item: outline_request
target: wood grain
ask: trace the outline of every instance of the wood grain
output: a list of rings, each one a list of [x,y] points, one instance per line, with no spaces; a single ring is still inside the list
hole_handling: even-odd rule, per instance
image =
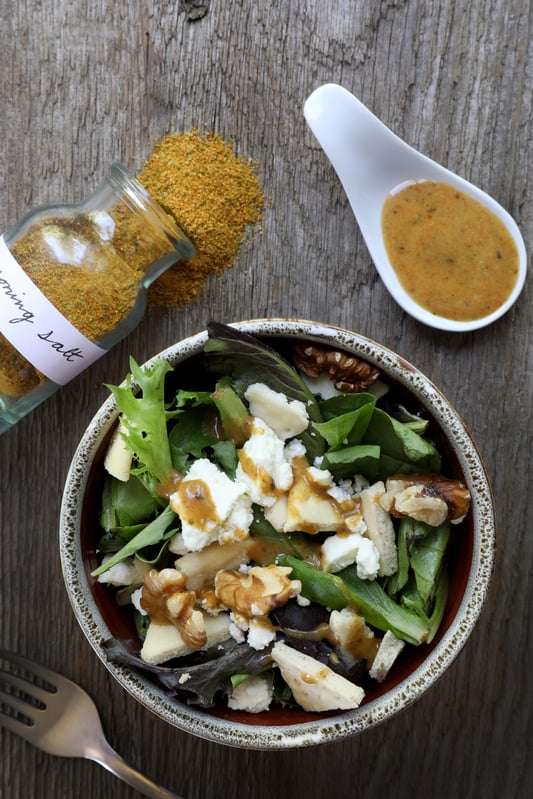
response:
[[[130,337],[0,439],[1,644],[38,659],[80,682],[96,698],[108,738],[127,760],[187,799],[347,796],[482,799],[525,797],[532,783],[530,661],[533,542],[529,504],[531,484],[532,300],[529,285],[507,317],[474,334],[451,336],[420,325],[400,311],[378,278],[338,181],[303,120],[302,103],[314,88],[328,81],[342,83],[411,144],[488,191],[515,216],[530,250],[533,234],[531,193],[532,39],[533,11],[529,0],[395,0],[252,2],[245,0],[211,0],[204,16],[194,21],[188,12],[195,3],[58,0],[0,0],[0,141],[0,225],[5,230],[31,208],[47,202],[78,201],[101,181],[113,160],[138,170],[161,135],[198,126],[232,139],[237,152],[256,161],[269,202],[262,228],[222,277],[208,279],[201,297],[185,309],[152,309]],[[472,431],[491,477],[498,514],[499,542],[493,588],[476,631],[448,673],[420,701],[384,725],[344,743],[300,751],[276,753],[227,749],[169,728],[123,692],[93,654],[73,616],[63,584],[57,544],[61,491],[72,453],[87,424],[107,393],[103,384],[123,379],[131,352],[140,362],[179,338],[202,329],[210,317],[228,321],[263,316],[296,316],[339,324],[379,340],[415,364],[447,394]],[[0,729],[0,798],[5,799],[127,798],[134,793],[93,763],[50,758]]]

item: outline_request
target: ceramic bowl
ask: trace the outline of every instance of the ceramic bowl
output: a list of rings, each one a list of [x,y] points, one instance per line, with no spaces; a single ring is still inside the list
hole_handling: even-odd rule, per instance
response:
[[[99,493],[103,477],[103,457],[118,416],[113,397],[105,402],[90,423],[74,455],[66,481],[60,517],[60,548],[65,584],[75,615],[91,646],[116,680],[138,701],[173,726],[209,740],[236,747],[271,750],[286,749],[334,742],[375,727],[406,708],[423,695],[448,669],[472,633],[482,609],[491,580],[495,542],[493,501],[488,479],[476,446],[460,417],[440,391],[412,365],[386,347],[355,333],[325,324],[290,319],[261,319],[237,323],[233,326],[264,339],[272,346],[300,338],[352,353],[379,367],[383,379],[401,395],[410,395],[431,420],[432,431],[453,475],[469,485],[473,505],[467,518],[454,532],[450,564],[450,588],[446,611],[438,634],[431,644],[408,648],[395,664],[385,681],[369,692],[357,710],[317,714],[274,708],[263,714],[252,715],[230,710],[206,711],[169,698],[152,680],[123,666],[108,662],[101,642],[110,637],[135,638],[134,628],[126,612],[117,606],[112,592],[89,575],[99,562],[97,553]],[[203,331],[166,349],[148,362],[165,357],[179,370],[201,352],[208,335]]]

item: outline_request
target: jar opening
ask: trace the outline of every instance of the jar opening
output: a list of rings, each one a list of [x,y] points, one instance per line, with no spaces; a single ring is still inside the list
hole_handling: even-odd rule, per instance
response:
[[[136,211],[140,211],[148,216],[165,234],[173,243],[180,242],[180,255],[184,258],[192,258],[195,253],[193,246],[175,220],[163,210],[159,204],[155,202],[135,176],[121,164],[115,163],[110,169],[109,183],[125,202]]]

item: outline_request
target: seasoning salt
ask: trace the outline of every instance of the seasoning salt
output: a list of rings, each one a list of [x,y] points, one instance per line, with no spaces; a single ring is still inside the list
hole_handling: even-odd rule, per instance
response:
[[[107,351],[135,327],[145,311],[147,287],[176,260],[193,257],[194,247],[178,226],[149,196],[140,183],[121,166],[114,165],[109,176],[88,199],[77,205],[40,208],[29,214],[0,238],[0,433],[6,430]]]
[[[136,179],[119,165],[113,165],[109,178],[86,200],[75,206],[38,208],[0,238],[0,434],[15,423],[128,334],[139,322],[147,305],[181,307],[199,296],[209,274],[220,275],[232,265],[248,229],[261,223],[265,197],[253,163],[239,157],[217,133],[192,131],[180,134],[166,134],[156,146]]]

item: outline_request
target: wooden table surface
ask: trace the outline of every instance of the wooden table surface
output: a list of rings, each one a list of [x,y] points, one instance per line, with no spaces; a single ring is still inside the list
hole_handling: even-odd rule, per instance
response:
[[[262,231],[222,277],[210,277],[198,299],[182,309],[153,308],[126,340],[0,438],[1,519],[0,642],[65,673],[85,687],[97,702],[108,739],[129,762],[186,799],[347,796],[384,797],[525,797],[532,783],[531,732],[532,595],[531,456],[532,349],[530,332],[533,304],[528,284],[512,311],[492,326],[470,334],[448,334],[422,326],[400,310],[379,280],[335,174],[305,124],[301,107],[312,90],[326,82],[342,83],[412,145],[488,191],[517,219],[529,250],[533,244],[532,147],[533,10],[529,0],[387,0],[271,2],[264,0],[213,0],[209,2],[98,0],[22,0],[14,5],[2,0],[0,35],[0,175],[0,224],[5,231],[30,209],[51,202],[77,202],[95,187],[115,160],[138,171],[162,134],[200,127],[220,133],[240,155],[255,160],[268,200]],[[492,482],[497,509],[498,545],[494,580],[487,605],[471,638],[446,675],[410,708],[378,728],[338,744],[290,752],[242,751],[207,742],[165,725],[123,691],[98,660],[75,621],[62,580],[58,546],[58,520],[62,487],[75,445],[107,393],[103,383],[122,380],[131,354],[140,362],[180,338],[203,329],[209,317],[228,322],[263,316],[299,317],[339,324],[382,342],[418,366],[450,398],[476,439]],[[92,762],[51,757],[0,729],[0,795],[2,799],[127,798],[137,794]]]

